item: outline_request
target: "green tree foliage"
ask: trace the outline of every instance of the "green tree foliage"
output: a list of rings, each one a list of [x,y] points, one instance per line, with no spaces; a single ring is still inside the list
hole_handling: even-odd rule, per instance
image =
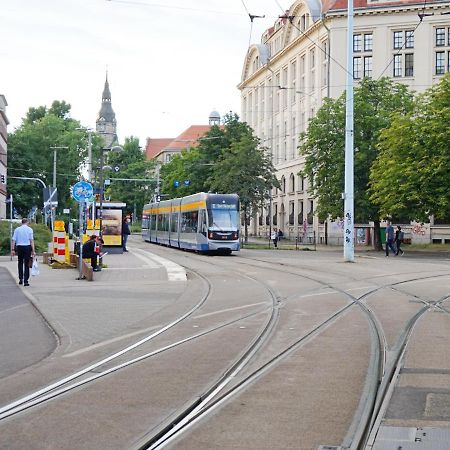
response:
[[[196,148],[188,149],[173,158],[170,163],[161,166],[162,193],[174,198],[201,192],[214,191],[224,193],[237,193],[241,201],[242,210],[246,218],[245,223],[247,227],[250,217],[268,196],[271,187],[280,186],[274,174],[275,170],[270,159],[260,147],[259,140],[254,136],[251,128],[245,123],[239,121],[237,114],[229,113],[224,118],[224,126],[214,126],[199,140],[199,144]],[[175,181],[181,182],[179,187],[174,186]],[[183,180],[189,180],[189,184],[185,185]]]
[[[395,83],[387,78],[377,80],[363,79],[354,92],[354,146],[355,150],[354,167],[355,222],[375,221],[375,246],[380,249],[379,234],[379,225],[380,213],[378,205],[370,201],[369,180],[370,169],[377,155],[377,144],[381,131],[390,125],[393,112],[405,114],[412,110],[413,96],[404,85]],[[346,99],[345,93],[337,99],[325,99],[323,105],[309,124],[308,131],[300,136],[302,143],[299,147],[301,154],[305,156],[305,167],[301,174],[308,177],[310,189],[318,202],[317,214],[323,219],[327,217],[336,218],[343,216],[343,202],[340,196],[344,190],[345,132],[345,117]]]
[[[56,184],[58,191],[59,210],[72,204],[69,188],[80,178],[83,160],[86,154],[85,147],[85,132],[80,129],[80,123],[70,117],[70,105],[65,102],[54,101],[49,110],[44,106],[30,108],[20,127],[9,135],[8,146],[8,191],[13,194],[15,207],[22,216],[26,216],[33,205],[42,208],[43,203],[42,190],[42,185],[37,182],[18,180],[11,177],[36,177],[42,179],[47,186],[52,185],[53,175],[53,160],[54,152],[52,147],[67,147],[67,149],[57,149],[57,169]]]
[[[108,164],[112,167],[116,166],[120,168],[119,172],[105,172],[105,178],[109,178],[111,182],[110,186],[105,193],[111,196],[111,201],[118,201],[127,203],[127,212],[136,212],[139,217],[141,215],[144,204],[150,202],[156,183],[154,176],[154,162],[146,160],[146,156],[139,145],[139,139],[132,136],[126,138],[123,147],[123,151],[117,153],[111,152],[108,156]],[[146,180],[148,181],[137,181],[115,180],[115,178],[128,178]]]
[[[207,181],[212,191],[238,193],[245,226],[244,233],[246,243],[248,239],[248,226],[251,216],[258,211],[268,197],[271,189],[274,186],[280,187],[275,175],[275,171],[270,157],[264,149],[259,147],[259,140],[250,133],[243,133],[241,137],[233,142],[228,150],[224,152],[215,165],[212,173],[210,177]]]
[[[408,114],[397,114],[389,127],[382,131],[378,147],[379,154],[371,169],[371,200],[378,205],[382,214],[397,217],[407,217],[421,221],[427,221],[430,214],[441,220],[450,218],[450,77],[448,73],[441,81],[416,99],[413,111]]]

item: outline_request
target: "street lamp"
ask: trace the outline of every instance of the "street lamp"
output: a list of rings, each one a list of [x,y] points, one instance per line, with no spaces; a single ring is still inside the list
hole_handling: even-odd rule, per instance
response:
[[[100,175],[99,179],[100,187],[100,197],[99,220],[99,224],[100,228],[99,233],[99,237],[102,238],[103,234],[103,228],[102,230],[103,222],[103,203],[104,189],[103,170],[111,167],[109,166],[104,166],[104,152],[107,151],[115,152],[119,152],[123,151],[123,147],[117,145],[110,147],[104,148],[102,147],[100,155]]]

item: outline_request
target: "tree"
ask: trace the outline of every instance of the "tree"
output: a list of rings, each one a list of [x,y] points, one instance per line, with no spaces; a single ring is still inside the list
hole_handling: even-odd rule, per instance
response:
[[[406,217],[420,221],[427,221],[432,214],[439,220],[448,220],[450,216],[450,126],[450,75],[446,74],[441,81],[416,99],[413,111],[408,114],[397,114],[389,127],[382,131],[378,146],[379,153],[371,169],[371,200],[378,205],[382,214],[397,217]]]
[[[224,126],[214,126],[200,139],[197,147],[185,150],[179,155],[175,156],[170,163],[161,166],[162,191],[171,198],[184,196],[200,192],[217,191],[223,193],[237,193],[240,199],[244,216],[245,230],[245,239],[247,240],[247,226],[251,216],[269,195],[272,186],[279,186],[271,160],[266,154],[264,149],[260,148],[259,140],[254,136],[251,128],[245,123],[239,121],[237,114],[229,113],[224,118]],[[183,184],[184,180],[190,180],[188,185]],[[180,183],[179,187],[174,186],[175,181]]]
[[[57,151],[56,182],[58,193],[59,209],[70,206],[72,202],[70,195],[70,187],[81,177],[82,163],[86,154],[84,146],[84,131],[76,129],[80,127],[79,121],[70,118],[70,105],[65,102],[54,101],[50,110],[43,106],[30,108],[20,127],[13,133],[9,135],[8,148],[8,191],[13,194],[16,208],[21,216],[26,216],[32,206],[41,206],[43,202],[41,184],[18,180],[11,177],[36,177],[42,179],[47,186],[52,185],[53,175],[53,152],[52,147],[68,147]]]
[[[112,167],[119,167],[119,173],[112,172],[109,177],[111,184],[106,192],[113,200],[125,202],[129,211],[133,211],[133,217],[140,216],[142,212],[144,204],[149,202],[157,182],[154,177],[154,170],[155,162],[147,160],[145,154],[140,147],[138,138],[132,136],[126,138],[124,143],[122,152],[115,153],[111,152],[108,156],[108,164]],[[146,180],[148,181],[137,181],[115,180],[115,178],[125,178]]]
[[[370,169],[377,155],[377,144],[381,131],[390,125],[392,114],[396,112],[406,114],[412,109],[413,96],[404,85],[395,83],[387,78],[373,80],[365,78],[361,82],[354,92],[354,146],[355,150],[354,169],[355,222],[374,221],[374,247],[381,250],[379,230],[380,220],[379,206],[370,200],[369,181]],[[312,194],[318,201],[317,213],[322,220],[328,217],[334,218],[343,217],[343,203],[341,197],[344,188],[345,134],[345,108],[346,97],[344,92],[338,99],[326,99],[317,114],[310,122],[307,132],[301,134],[300,153],[305,156],[305,166],[301,174],[308,177]]]
[[[270,157],[264,149],[259,147],[259,140],[250,133],[243,133],[239,140],[232,142],[230,148],[223,154],[215,165],[212,175],[207,181],[211,190],[224,193],[237,193],[239,197],[244,221],[244,240],[248,242],[248,224],[252,215],[258,210],[269,197],[271,188],[275,186],[280,187],[275,175],[275,171]]]

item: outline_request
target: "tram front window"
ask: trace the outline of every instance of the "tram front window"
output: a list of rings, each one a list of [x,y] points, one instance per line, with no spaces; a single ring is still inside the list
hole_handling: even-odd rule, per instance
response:
[[[215,231],[232,231],[238,228],[239,219],[237,210],[232,205],[228,205],[233,207],[233,209],[212,209],[208,211],[209,223],[209,229]]]

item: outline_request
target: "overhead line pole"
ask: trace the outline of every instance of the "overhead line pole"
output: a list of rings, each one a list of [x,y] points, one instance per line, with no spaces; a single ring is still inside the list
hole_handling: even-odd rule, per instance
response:
[[[344,199],[344,260],[347,262],[354,262],[354,112],[353,75],[353,0],[348,0],[347,48],[346,107],[345,142],[345,184],[343,197]]]

